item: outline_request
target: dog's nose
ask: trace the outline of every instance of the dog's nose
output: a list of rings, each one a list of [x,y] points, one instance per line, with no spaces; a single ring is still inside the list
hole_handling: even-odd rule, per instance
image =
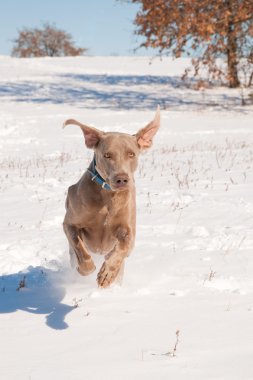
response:
[[[127,185],[129,181],[129,178],[127,174],[123,173],[116,175],[114,178],[115,185],[118,187],[122,187]]]

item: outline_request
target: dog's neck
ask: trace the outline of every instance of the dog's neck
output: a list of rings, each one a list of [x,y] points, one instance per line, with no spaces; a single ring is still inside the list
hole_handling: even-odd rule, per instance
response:
[[[109,185],[103,178],[99,173],[96,166],[96,161],[95,154],[93,158],[93,159],[88,169],[86,170],[90,173],[91,177],[91,180],[95,182],[100,185],[103,189],[110,191],[111,189],[111,187]]]

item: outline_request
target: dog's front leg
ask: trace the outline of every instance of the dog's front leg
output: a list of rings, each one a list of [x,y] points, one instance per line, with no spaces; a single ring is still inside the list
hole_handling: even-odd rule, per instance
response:
[[[77,260],[78,264],[78,268],[77,269],[80,274],[84,276],[89,274],[93,272],[96,268],[94,263],[86,248],[82,239],[82,234],[81,230],[80,230],[74,226],[63,223],[64,231],[69,241],[70,246],[73,250],[75,253]]]
[[[107,255],[106,254],[105,260],[99,272],[97,277],[97,281],[99,286],[105,288],[109,286],[118,278],[123,276],[124,264],[124,259],[128,256],[133,245],[133,237],[130,228],[126,227],[117,227],[115,235],[117,242],[113,250]]]

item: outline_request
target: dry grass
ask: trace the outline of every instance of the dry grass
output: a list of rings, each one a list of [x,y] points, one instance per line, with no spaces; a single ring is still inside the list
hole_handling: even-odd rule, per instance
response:
[[[197,142],[191,145],[182,147],[174,145],[171,147],[164,147],[159,150],[153,151],[151,156],[146,155],[139,167],[138,176],[141,180],[145,180],[151,183],[163,177],[164,187],[173,187],[179,190],[210,189],[221,189],[228,191],[231,187],[242,183],[246,183],[252,170],[253,158],[253,144],[245,141],[231,141],[226,139],[224,143],[220,145],[209,143]],[[157,157],[162,157],[159,162]]]

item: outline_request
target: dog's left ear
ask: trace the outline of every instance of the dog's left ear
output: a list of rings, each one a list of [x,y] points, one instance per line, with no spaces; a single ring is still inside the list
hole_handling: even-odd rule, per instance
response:
[[[148,125],[137,132],[136,136],[137,142],[141,150],[147,149],[148,148],[152,146],[152,141],[160,126],[160,108],[158,105],[155,117]]]

